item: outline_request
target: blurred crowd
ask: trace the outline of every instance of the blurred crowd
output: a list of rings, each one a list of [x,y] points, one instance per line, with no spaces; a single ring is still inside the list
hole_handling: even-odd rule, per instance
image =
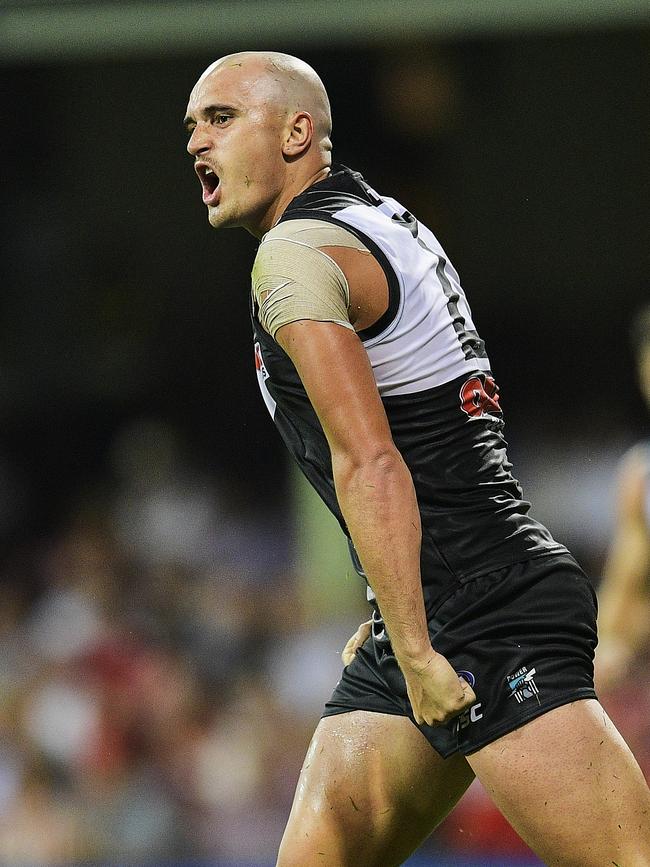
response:
[[[56,533],[36,541],[22,556],[7,560],[0,597],[0,865],[38,865],[86,862],[156,864],[205,859],[210,863],[272,864],[310,734],[339,671],[338,649],[358,612],[346,612],[339,621],[324,620],[305,603],[296,562],[295,528],[290,514],[262,517],[238,511],[226,502],[214,479],[198,476],[181,452],[173,429],[147,419],[128,425],[116,438],[111,451],[112,482],[81,497]],[[457,851],[472,855],[527,853],[476,783],[424,852]],[[608,706],[648,773],[650,764],[650,687],[634,674],[609,697]]]
[[[300,614],[287,531],[280,521],[234,517],[224,506],[215,485],[179,465],[172,431],[147,421],[123,431],[112,449],[116,484],[79,502],[62,528],[10,563],[0,590],[0,863],[40,865],[90,859],[122,859],[129,863],[194,856],[255,858],[269,854],[277,843],[314,717],[312,673],[292,664],[292,649],[307,627]]]

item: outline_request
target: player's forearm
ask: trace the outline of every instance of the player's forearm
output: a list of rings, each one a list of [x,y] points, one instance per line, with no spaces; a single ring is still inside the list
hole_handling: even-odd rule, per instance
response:
[[[421,524],[417,501],[411,476],[399,453],[395,450],[370,460],[365,459],[359,463],[345,456],[333,456],[333,469],[338,500],[356,549],[376,598],[395,652],[399,660],[406,662],[418,659],[431,652],[420,575]]]
[[[617,645],[621,651],[625,650],[631,657],[650,641],[650,596],[640,588],[634,588],[633,592],[625,593],[619,587],[605,586],[601,591],[599,599],[599,611],[598,624],[600,645]]]
[[[628,645],[635,650],[646,642],[649,634],[648,611],[650,607],[650,539],[645,525],[629,524],[619,530],[608,556],[604,572],[604,579],[599,592],[599,631],[602,640],[615,639]]]

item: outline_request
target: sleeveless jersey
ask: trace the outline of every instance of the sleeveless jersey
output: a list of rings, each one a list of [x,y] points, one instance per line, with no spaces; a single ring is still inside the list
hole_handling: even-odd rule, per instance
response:
[[[368,355],[395,443],[411,472],[422,520],[421,572],[426,609],[431,614],[439,597],[460,582],[515,562],[566,551],[542,525],[533,519],[507,457],[503,418],[498,391],[483,342],[478,335],[457,274],[435,236],[394,199],[379,196],[358,173],[336,165],[328,178],[315,184],[292,201],[280,220],[317,219],[337,224],[357,236],[377,259],[386,275],[389,291],[388,309],[375,325],[358,333]],[[348,533],[335,493],[329,447],[321,426],[291,360],[275,340],[259,325],[255,300],[251,300],[256,369],[262,394],[279,432],[308,480]],[[357,572],[363,573],[352,549]]]

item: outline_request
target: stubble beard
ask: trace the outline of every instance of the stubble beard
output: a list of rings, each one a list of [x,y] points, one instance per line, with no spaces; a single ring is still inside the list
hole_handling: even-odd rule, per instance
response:
[[[228,213],[223,211],[219,206],[212,208],[208,208],[208,221],[212,228],[217,229],[232,227],[238,224],[228,217]]]

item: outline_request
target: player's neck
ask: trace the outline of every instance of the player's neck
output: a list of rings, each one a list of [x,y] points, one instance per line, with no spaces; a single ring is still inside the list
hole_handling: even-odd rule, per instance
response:
[[[289,183],[267,213],[260,225],[254,229],[249,229],[254,236],[260,238],[274,226],[278,223],[284,212],[292,200],[313,185],[329,176],[332,167],[321,165],[306,177],[303,175]]]

